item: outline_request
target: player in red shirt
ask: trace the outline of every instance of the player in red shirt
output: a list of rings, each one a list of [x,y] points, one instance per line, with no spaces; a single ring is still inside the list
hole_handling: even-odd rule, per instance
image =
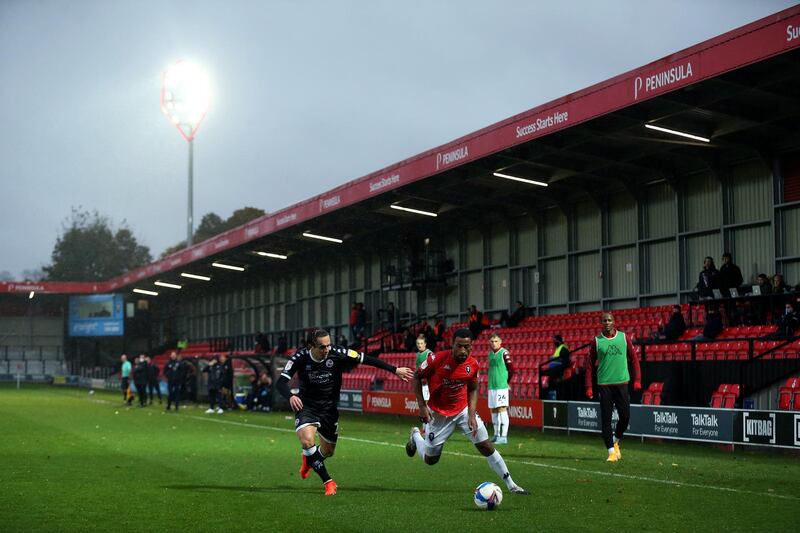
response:
[[[457,426],[470,439],[481,454],[486,457],[490,467],[504,481],[511,492],[526,495],[530,493],[514,482],[501,455],[494,447],[483,422],[477,413],[479,364],[470,354],[472,347],[472,337],[469,329],[458,329],[454,335],[452,353],[442,354],[430,354],[414,374],[414,387],[420,409],[420,418],[427,425],[427,441],[421,436],[419,428],[413,427],[405,449],[410,458],[418,455],[427,465],[435,465],[439,460],[445,443]],[[427,379],[430,397],[426,405],[422,391],[422,382]]]

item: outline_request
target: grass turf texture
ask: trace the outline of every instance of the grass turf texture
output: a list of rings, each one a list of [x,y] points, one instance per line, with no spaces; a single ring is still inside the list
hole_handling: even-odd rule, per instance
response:
[[[655,530],[664,531],[795,531],[800,518],[800,461],[797,457],[742,450],[731,453],[700,445],[623,440],[623,462],[606,464],[606,452],[598,435],[563,435],[511,429],[510,444],[500,448],[516,481],[533,492],[529,497],[510,494],[470,443],[461,436],[452,437],[439,464],[429,467],[407,457],[403,448],[412,419],[341,413],[338,452],[325,463],[339,486],[339,495],[325,499],[321,483],[313,471],[306,481],[299,479],[300,452],[289,413],[204,415],[205,405],[166,413],[157,405],[142,409],[124,407],[117,394],[65,388],[25,386],[20,390],[0,385],[0,531],[58,530],[63,531],[252,531],[407,531],[411,530],[506,531],[562,530],[605,531]],[[492,481],[504,488],[504,504],[495,512],[479,511],[472,502],[472,490],[482,481]]]

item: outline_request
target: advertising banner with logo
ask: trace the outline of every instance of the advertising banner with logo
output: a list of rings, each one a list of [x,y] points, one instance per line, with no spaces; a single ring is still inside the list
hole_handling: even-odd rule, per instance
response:
[[[735,425],[735,443],[753,445],[774,446],[800,448],[800,413],[794,412],[784,412],[743,410],[737,412],[737,419]]]
[[[99,294],[97,295],[71,296],[69,300],[69,335],[75,337],[114,336],[122,336],[124,332],[124,315],[123,296],[119,294]]]
[[[340,410],[355,411],[362,411],[362,391],[350,390],[340,390],[339,408]]]
[[[363,411],[367,412],[417,416],[419,411],[415,395],[407,393],[368,391],[364,393]],[[510,422],[512,426],[542,427],[542,402],[538,400],[520,400],[512,403],[508,410]],[[486,403],[486,398],[479,399],[478,414],[485,421],[491,421],[491,414]]]

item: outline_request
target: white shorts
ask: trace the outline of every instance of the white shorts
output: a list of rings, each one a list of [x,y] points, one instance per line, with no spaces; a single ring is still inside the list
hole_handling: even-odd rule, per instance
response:
[[[488,389],[488,407],[492,409],[500,407],[509,407],[509,388],[503,389]]]
[[[429,456],[437,456],[441,455],[444,444],[449,438],[457,426],[469,440],[474,444],[488,440],[489,436],[485,426],[480,416],[476,412],[477,428],[475,434],[469,429],[468,420],[468,409],[466,406],[463,411],[456,415],[448,417],[430,410],[431,418],[426,428],[426,445],[425,454]]]
[[[429,388],[427,384],[422,384],[422,389],[423,399],[427,402],[430,398]]]

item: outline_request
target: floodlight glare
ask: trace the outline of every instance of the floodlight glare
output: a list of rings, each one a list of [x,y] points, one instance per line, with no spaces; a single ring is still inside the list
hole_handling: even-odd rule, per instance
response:
[[[157,292],[143,289],[135,288],[134,287],[133,292],[148,295],[154,296],[158,296],[160,294]]]
[[[246,269],[245,268],[237,266],[221,263],[215,262],[211,264],[213,267],[231,270],[238,271],[243,271]]]
[[[703,137],[683,132],[649,124],[645,124],[646,128],[658,131],[699,141],[709,143],[711,139]]]
[[[548,187],[548,184],[544,182],[513,176],[506,174],[498,172],[494,172],[493,175],[497,177],[501,177],[502,178],[521,182],[535,185],[543,187]]]
[[[394,209],[408,212],[421,215],[432,217],[437,217],[438,215],[437,213],[420,210],[405,207],[397,205],[391,204],[390,208]]]
[[[181,285],[164,282],[160,281],[157,281],[153,283],[158,286],[170,288],[175,289],[182,289]]]
[[[261,256],[285,260],[289,257],[288,256],[280,254],[258,251],[257,254]]]
[[[311,238],[331,242],[343,244],[343,240],[341,239],[329,237],[319,235],[308,232],[305,232],[302,234],[304,237]]]
[[[191,141],[195,136],[198,129],[208,110],[210,99],[210,89],[208,75],[199,65],[186,61],[180,60],[163,73],[163,78],[161,100],[161,109],[171,122],[175,124],[181,134],[187,141]]]
[[[193,279],[205,281],[210,281],[211,279],[210,277],[199,275],[188,273],[181,273],[180,275],[183,277]]]

